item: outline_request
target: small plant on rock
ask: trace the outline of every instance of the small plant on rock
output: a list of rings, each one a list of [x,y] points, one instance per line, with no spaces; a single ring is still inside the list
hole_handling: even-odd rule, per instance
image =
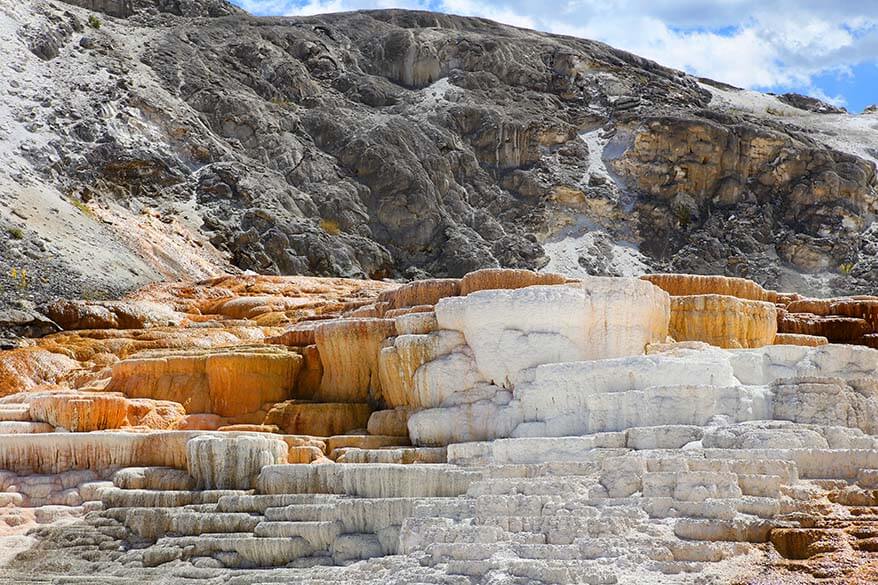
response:
[[[22,229],[15,227],[7,229],[7,232],[12,239],[20,240],[24,238],[24,233]]]
[[[102,22],[97,16],[92,14],[88,17],[87,22],[88,26],[96,30],[101,28]]]
[[[852,271],[855,265],[853,262],[846,262],[839,265],[839,270],[842,274],[849,275]]]
[[[20,290],[26,290],[29,285],[28,274],[26,269],[22,268],[21,269],[13,267],[10,271],[10,276],[13,281]]]
[[[321,219],[319,223],[320,227],[327,233],[334,236],[339,234],[342,231],[337,221],[330,219]]]

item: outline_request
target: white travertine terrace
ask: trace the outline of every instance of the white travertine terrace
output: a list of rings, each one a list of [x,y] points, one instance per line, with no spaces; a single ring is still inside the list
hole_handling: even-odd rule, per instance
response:
[[[319,351],[323,376],[311,402],[294,398],[269,409],[276,423],[229,425],[226,430],[57,432],[70,394],[41,393],[0,403],[0,480],[0,507],[35,506],[45,523],[80,518],[78,526],[112,529],[121,564],[155,572],[234,568],[241,584],[267,582],[247,569],[274,567],[270,581],[476,584],[559,583],[746,583],[751,573],[778,559],[807,560],[825,549],[825,531],[846,550],[859,550],[866,519],[878,518],[878,351],[854,345],[762,345],[773,326],[765,319],[774,309],[763,300],[749,300],[750,311],[734,312],[736,301],[700,299],[715,289],[734,290],[716,278],[697,283],[699,294],[673,297],[646,280],[586,278],[578,282],[481,290],[463,296],[453,280],[427,282],[351,312],[372,317],[317,324],[290,337]],[[311,424],[297,409],[313,408],[316,421],[328,407],[321,397],[334,405],[363,409],[348,433],[324,438],[285,434],[276,425]],[[94,387],[77,399],[104,405],[97,419],[130,417],[131,405]],[[670,340],[669,324],[702,306],[722,324],[701,317],[685,324],[688,342]],[[503,273],[494,271],[489,284],[503,281]]]

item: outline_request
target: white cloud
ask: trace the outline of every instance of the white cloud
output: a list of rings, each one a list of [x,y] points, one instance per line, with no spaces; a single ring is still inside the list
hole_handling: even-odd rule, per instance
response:
[[[847,101],[845,97],[841,95],[831,96],[821,89],[817,87],[812,86],[805,92],[810,96],[835,106],[839,107],[843,107],[847,105]]]
[[[392,0],[238,0],[246,9],[262,13],[303,14],[386,7],[433,9],[456,14],[484,17],[507,24],[594,39],[676,68],[743,87],[805,87],[816,93],[812,81],[815,76],[827,72],[843,73],[853,65],[878,60],[878,3],[858,0],[719,0],[564,0]],[[826,96],[830,101],[842,98]]]

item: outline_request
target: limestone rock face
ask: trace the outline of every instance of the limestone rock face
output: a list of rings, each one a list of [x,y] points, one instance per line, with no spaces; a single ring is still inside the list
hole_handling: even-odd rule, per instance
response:
[[[428,279],[415,281],[402,286],[394,290],[379,294],[379,302],[388,302],[388,310],[421,305],[435,305],[441,298],[461,295],[460,280],[452,278],[444,279]]]
[[[389,407],[428,407],[440,405],[445,397],[441,391],[437,389],[438,384],[450,381],[439,372],[428,372],[427,369],[436,369],[439,364],[426,366],[427,362],[432,362],[441,356],[447,356],[456,350],[461,354],[466,351],[466,341],[461,333],[456,331],[441,330],[429,334],[413,335],[401,335],[394,338],[392,344],[382,349],[379,358],[379,369],[384,400]],[[467,362],[464,367],[463,379],[470,375],[472,369]],[[419,374],[418,369],[425,367]]]
[[[251,489],[262,468],[268,465],[287,463],[288,446],[284,441],[257,436],[223,437],[202,436],[190,439],[186,444],[188,467],[188,472],[195,480],[199,489]]]
[[[139,466],[158,466],[185,469],[187,461],[186,444],[196,433],[174,431],[153,433],[114,432],[84,433],[52,433],[9,436],[0,441],[0,468],[27,473],[55,474],[71,470],[90,470],[102,472],[113,468]]]
[[[506,386],[513,384],[522,370],[539,364],[604,358],[641,354],[648,343],[665,340],[670,312],[670,300],[666,292],[642,280],[591,277],[574,286],[537,286],[514,290],[481,291],[465,297],[445,299],[435,306],[439,328],[461,331],[473,352],[476,363],[484,379]]]
[[[777,333],[774,340],[774,344],[783,345],[793,345],[816,346],[828,344],[828,340],[826,337],[791,333]]]
[[[648,274],[641,277],[666,291],[673,296],[708,295],[721,295],[756,301],[777,302],[777,292],[767,290],[758,284],[748,279],[710,275],[670,274]]]
[[[383,410],[373,412],[370,416],[367,425],[367,429],[369,433],[374,435],[397,436],[408,436],[407,422],[411,413],[410,409],[404,408],[396,408],[392,410]]]
[[[57,300],[47,305],[43,310],[50,318],[66,330],[91,329],[139,329],[153,327],[177,325],[183,316],[166,305],[147,301],[85,301]]]
[[[832,343],[849,343],[858,341],[864,336],[871,333],[872,329],[867,321],[857,317],[823,316],[806,313],[797,313],[783,312],[779,318],[778,331],[785,333],[825,337]]]
[[[210,283],[156,285],[158,298],[187,315],[178,328],[61,332],[35,342],[41,348],[0,353],[26,366],[28,353],[64,356],[70,367],[53,376],[22,366],[16,392],[0,398],[0,577],[24,571],[51,579],[93,575],[96,563],[127,585],[134,579],[173,580],[185,575],[246,584],[267,578],[291,582],[483,584],[497,582],[628,583],[749,582],[750,574],[771,575],[780,555],[795,557],[796,575],[837,574],[840,582],[855,581],[874,558],[869,512],[878,502],[878,350],[866,347],[873,325],[870,298],[817,300],[779,293],[774,303],[714,293],[672,295],[642,278],[590,278],[557,284],[530,284],[533,273],[482,272],[472,282],[512,286],[438,298],[436,305],[392,306],[391,286],[244,277]],[[826,337],[775,331],[789,317],[823,322],[825,332],[852,337],[856,344],[827,343]],[[417,303],[449,285],[443,281],[423,287],[404,285],[402,299]],[[8,533],[31,548],[4,566]],[[832,332],[825,322],[858,322],[854,333]],[[739,283],[723,289],[753,296],[759,292]],[[183,407],[185,400],[204,404],[199,414]],[[370,311],[384,317],[350,318]]]
[[[319,392],[323,376],[323,367],[318,348],[316,345],[309,345],[300,349],[303,361],[295,383],[295,392],[297,396],[303,399],[309,399],[315,396]]]
[[[27,348],[0,352],[0,396],[11,394],[33,388],[41,384],[53,384],[61,381],[64,374],[76,367],[76,362],[66,355],[55,353],[39,348]]]
[[[188,413],[214,413],[224,416],[234,416],[258,411],[265,402],[279,402],[292,397],[296,378],[303,360],[299,354],[276,347],[264,346],[203,351],[147,352],[119,362],[113,366],[112,378],[106,390],[120,392],[130,397],[176,401],[183,405]]]
[[[702,341],[722,348],[753,348],[774,343],[778,327],[777,322],[777,311],[774,305],[768,302],[744,300],[730,296],[714,294],[687,295],[671,297],[671,311],[669,335],[678,341]]]
[[[323,324],[316,330],[316,342],[323,368],[323,375],[319,394],[320,400],[331,402],[365,402],[369,400],[378,401],[382,400],[382,391],[379,370],[379,354],[383,340],[395,334],[395,321],[388,319],[347,319]]]
[[[316,343],[316,329],[321,325],[320,321],[307,321],[298,323],[281,334],[265,338],[265,344],[271,344],[284,345],[294,347],[300,347],[312,345]]]
[[[30,400],[30,415],[33,420],[44,422],[74,432],[83,432],[110,429],[119,429],[127,423],[129,402],[122,396],[99,393],[59,393],[39,396]]]
[[[460,294],[464,296],[480,290],[503,289],[515,289],[537,285],[552,285],[563,284],[569,280],[565,275],[545,272],[540,273],[523,269],[483,269],[468,273],[460,280]]]
[[[414,334],[424,334],[429,333],[438,329],[438,324],[435,314],[431,307],[430,311],[408,313],[395,318],[396,333],[399,335]]]

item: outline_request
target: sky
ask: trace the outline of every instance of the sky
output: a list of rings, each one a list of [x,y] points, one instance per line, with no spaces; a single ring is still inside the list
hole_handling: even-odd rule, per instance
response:
[[[816,97],[856,112],[878,101],[878,0],[465,0],[231,0],[256,15],[308,15],[351,10],[398,7],[483,17],[517,26],[597,40],[687,72],[750,89],[780,93],[792,91]]]

